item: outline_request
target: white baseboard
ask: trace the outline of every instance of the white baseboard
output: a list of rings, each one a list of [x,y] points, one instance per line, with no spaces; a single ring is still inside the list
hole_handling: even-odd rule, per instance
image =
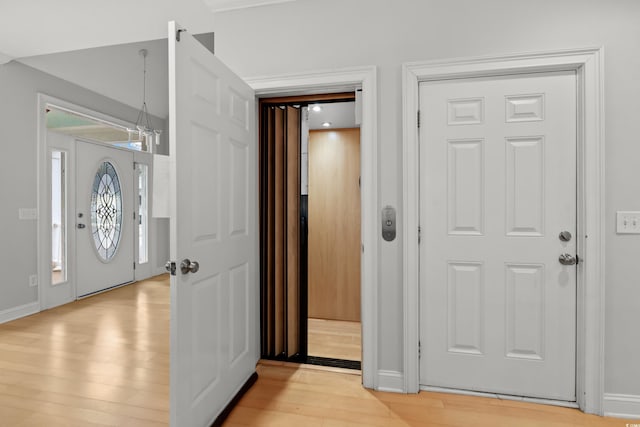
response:
[[[603,408],[604,416],[632,419],[640,419],[640,396],[636,395],[629,395],[605,393],[603,400]]]
[[[7,309],[0,311],[0,324],[4,323],[37,313],[40,311],[40,306],[38,302],[30,303],[20,306]]]
[[[404,377],[402,373],[397,371],[378,370],[378,385],[377,390],[381,391],[401,393],[405,393],[404,388]]]

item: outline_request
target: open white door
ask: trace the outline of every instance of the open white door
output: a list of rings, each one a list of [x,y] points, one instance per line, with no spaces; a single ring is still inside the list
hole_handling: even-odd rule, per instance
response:
[[[174,22],[169,22],[169,58],[171,247],[170,254],[177,267],[171,278],[171,338],[170,411],[171,425],[183,427],[210,425],[254,373],[259,354],[258,294],[257,268],[258,254],[256,194],[257,157],[256,153],[254,91],[232,72],[209,51]],[[186,258],[192,262],[187,262],[183,273],[181,265]]]

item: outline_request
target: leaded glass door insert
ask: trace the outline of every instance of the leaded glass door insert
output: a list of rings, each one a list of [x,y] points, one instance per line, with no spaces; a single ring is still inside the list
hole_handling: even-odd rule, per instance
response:
[[[119,178],[115,168],[112,163],[105,161],[100,164],[96,173],[92,187],[91,204],[91,230],[95,247],[99,255],[103,261],[107,262],[111,260],[117,251],[120,240],[122,225],[122,193]]]

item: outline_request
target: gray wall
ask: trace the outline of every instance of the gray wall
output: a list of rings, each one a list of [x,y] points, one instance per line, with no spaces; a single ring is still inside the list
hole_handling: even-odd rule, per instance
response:
[[[640,96],[640,3],[636,0],[438,0],[302,0],[269,7],[222,13],[215,16],[217,55],[241,76],[250,77],[364,65],[379,66],[379,204],[396,206],[402,219],[402,148],[401,63],[412,61],[598,46],[605,46],[606,150],[606,355],[605,392],[640,395],[640,330],[637,326],[640,301],[640,236],[618,236],[614,230],[616,210],[640,210],[640,142],[639,100]],[[402,372],[402,241],[397,239],[391,243],[380,241],[380,332],[379,369]]]
[[[0,260],[2,260],[3,272],[0,282],[0,312],[37,301],[37,287],[28,287],[28,275],[37,273],[36,220],[18,220],[18,208],[37,208],[37,119],[38,115],[37,93],[41,92],[106,114],[124,120],[135,121],[138,113],[135,109],[84,89],[70,83],[15,62],[0,65],[0,141],[3,161],[0,170]],[[166,246],[168,238],[168,221],[158,221],[159,236],[156,242]],[[158,258],[153,264],[163,265],[168,256],[168,249],[160,247],[155,251]],[[165,122],[155,117],[163,127]]]

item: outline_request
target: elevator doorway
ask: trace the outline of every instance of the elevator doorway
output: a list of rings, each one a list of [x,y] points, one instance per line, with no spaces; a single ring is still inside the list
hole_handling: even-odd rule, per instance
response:
[[[360,286],[360,253],[361,249],[360,222],[360,134],[355,92],[343,94],[289,98],[265,99],[261,101],[260,162],[261,210],[261,300],[262,358],[275,359],[359,369],[361,360]]]

